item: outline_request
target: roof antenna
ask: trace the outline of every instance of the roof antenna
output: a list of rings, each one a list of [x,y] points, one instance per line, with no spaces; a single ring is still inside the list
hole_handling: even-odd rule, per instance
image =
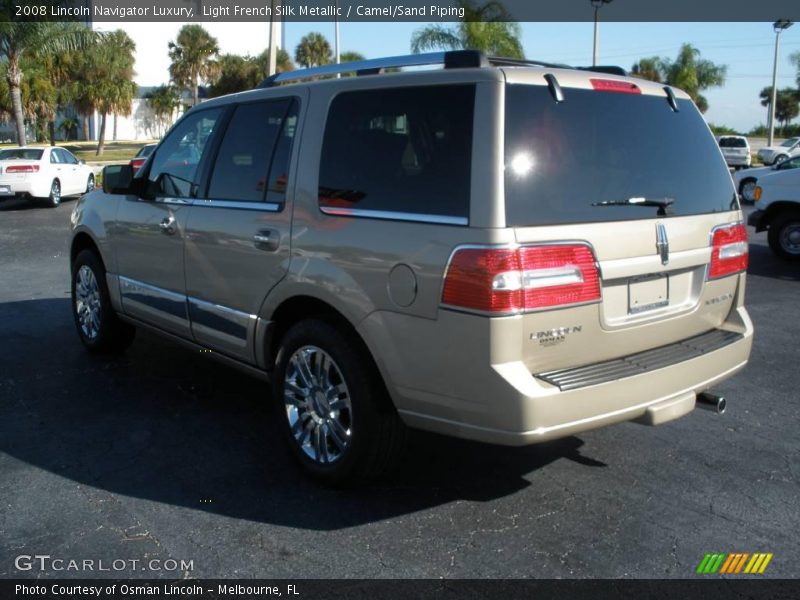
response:
[[[679,107],[676,96],[670,86],[666,86],[663,88],[667,95],[667,99],[670,106],[674,112],[679,112]]]
[[[549,91],[550,91],[551,95],[556,102],[559,103],[564,101],[564,97],[562,89],[557,79],[553,74],[548,73],[543,76],[547,82]]]

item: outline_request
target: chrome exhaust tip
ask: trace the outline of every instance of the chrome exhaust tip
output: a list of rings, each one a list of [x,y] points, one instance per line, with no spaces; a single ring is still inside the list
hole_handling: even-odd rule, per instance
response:
[[[703,392],[705,393],[698,394],[696,398],[696,406],[705,410],[708,410],[720,415],[724,413],[726,409],[726,400],[724,397],[708,392]]]

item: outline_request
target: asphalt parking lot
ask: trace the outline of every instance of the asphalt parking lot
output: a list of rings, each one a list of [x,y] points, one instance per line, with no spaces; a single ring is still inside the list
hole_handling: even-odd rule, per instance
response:
[[[757,329],[750,366],[716,390],[728,399],[728,413],[719,417],[703,410],[659,428],[625,424],[542,445],[518,449],[492,447],[418,433],[401,469],[390,478],[361,490],[339,491],[322,488],[301,477],[275,431],[266,385],[145,333],[123,357],[111,360],[90,357],[81,349],[70,316],[67,239],[71,201],[55,209],[0,203],[0,577],[127,576],[311,578],[690,577],[706,552],[774,552],[766,577],[800,577],[800,516],[797,499],[800,494],[800,360],[800,264],[781,263],[768,250],[764,234],[752,234],[747,304]],[[77,572],[15,569],[15,557],[38,554],[67,560],[142,561],[133,572]],[[150,559],[192,561],[191,569],[140,571]]]

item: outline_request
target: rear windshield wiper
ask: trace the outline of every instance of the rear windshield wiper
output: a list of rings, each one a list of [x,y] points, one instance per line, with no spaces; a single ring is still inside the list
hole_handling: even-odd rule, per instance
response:
[[[644,197],[633,197],[623,200],[609,200],[592,203],[592,206],[631,206],[658,207],[657,216],[665,216],[671,213],[671,207],[674,202],[674,198],[649,199]]]

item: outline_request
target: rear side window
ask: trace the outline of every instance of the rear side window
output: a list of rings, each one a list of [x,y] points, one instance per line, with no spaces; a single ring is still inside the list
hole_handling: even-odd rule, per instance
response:
[[[289,156],[296,118],[295,101],[287,99],[277,101],[250,103],[237,106],[223,137],[209,184],[208,198],[213,199],[258,202],[264,201],[268,194],[270,202],[284,202]],[[291,119],[292,127],[288,126]]]
[[[507,85],[506,97],[505,136],[505,191],[507,224],[511,226],[600,222],[656,218],[657,207],[614,205],[610,204],[638,198],[660,201],[672,199],[672,215],[679,216],[711,213],[739,209],[730,175],[714,139],[699,112],[689,100],[678,100],[679,112],[673,112],[665,97],[565,88],[563,102],[556,103],[545,86]]]
[[[743,138],[726,137],[722,137],[719,141],[719,146],[723,148],[747,148],[747,141]]]
[[[319,203],[323,212],[368,216],[429,219],[466,224],[469,210],[473,120],[475,85],[453,85],[345,92],[335,97],[330,106],[322,149],[319,179]]]

